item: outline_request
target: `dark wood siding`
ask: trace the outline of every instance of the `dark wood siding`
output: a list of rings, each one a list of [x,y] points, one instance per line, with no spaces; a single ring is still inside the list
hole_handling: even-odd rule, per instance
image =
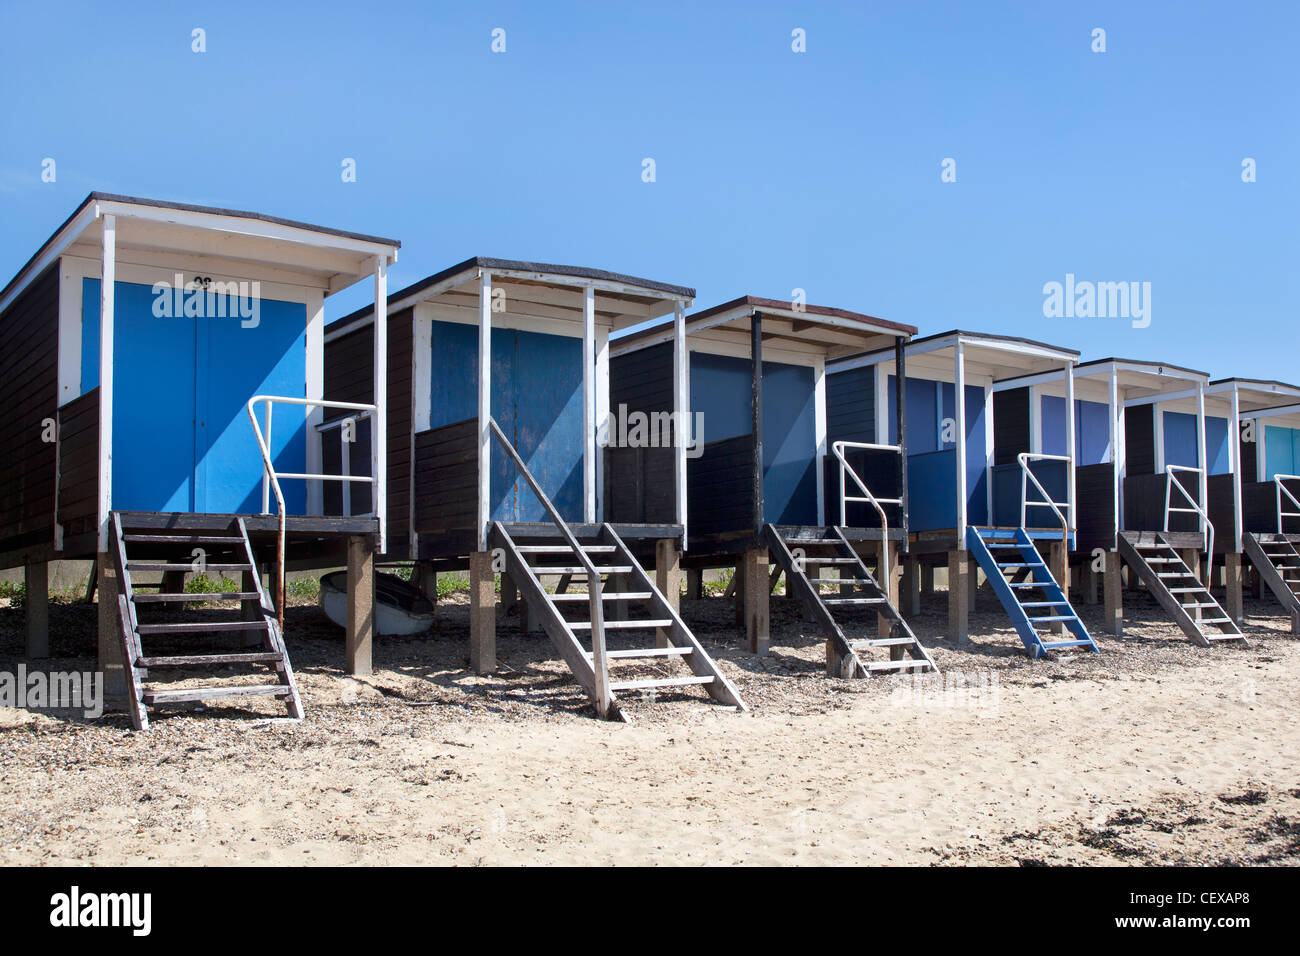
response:
[[[1127,475],[1123,484],[1125,530],[1138,531],[1159,531],[1164,529],[1167,477],[1164,473]],[[1169,531],[1199,531],[1199,517],[1194,514],[1174,512],[1170,516]],[[1198,475],[1188,472],[1178,472],[1175,479],[1196,501]],[[1172,508],[1185,508],[1190,507],[1177,490],[1173,490],[1169,500]]]
[[[387,501],[388,551],[393,554],[405,552],[408,546],[410,511],[410,461],[412,414],[412,379],[413,309],[407,308],[388,316],[387,460]],[[332,400],[365,403],[373,402],[373,326],[367,326],[327,343],[325,349],[325,397]],[[353,457],[364,462],[369,453],[369,429],[359,429]],[[327,513],[336,513],[340,496],[337,490],[330,492],[327,485]],[[325,444],[325,454],[338,466],[336,437]],[[364,503],[365,491],[359,488],[354,500],[358,506]],[[343,411],[326,410],[326,418],[342,417]],[[368,463],[356,473],[369,473]]]
[[[676,518],[676,496],[674,472],[674,452],[671,447],[643,448],[613,447],[616,435],[610,434],[611,446],[604,449],[604,474],[603,487],[605,520],[623,523],[673,523]],[[610,409],[616,422],[635,412],[649,414],[673,412],[673,348],[670,342],[614,357],[610,363]]]
[[[1219,474],[1209,476],[1207,486],[1207,497],[1208,511],[1215,533],[1215,550],[1219,553],[1231,551],[1235,542],[1235,513],[1233,503],[1233,491],[1234,483],[1232,474]]]
[[[754,440],[751,434],[705,444],[701,457],[688,461],[688,532],[691,537],[744,532],[752,533],[755,527],[754,480]]]
[[[1017,455],[1031,451],[1030,400],[1030,389],[1026,387],[997,392],[993,395],[994,434],[994,465],[1017,464]]]
[[[1256,443],[1252,441],[1247,441],[1243,439],[1239,439],[1239,455],[1241,479],[1243,483],[1252,483],[1258,481],[1258,464],[1256,456]],[[1254,435],[1261,426],[1260,421],[1256,420],[1253,427]]]
[[[59,411],[59,438],[58,521],[64,526],[65,546],[73,538],[97,532],[98,492],[99,388],[96,388],[63,406]]]
[[[1129,476],[1147,475],[1155,473],[1154,406],[1148,404],[1128,408],[1125,412],[1126,471]],[[1134,530],[1153,530],[1148,528]]]
[[[901,457],[891,452],[851,448],[845,450],[845,458],[877,499],[899,498],[901,483]],[[825,514],[822,520],[826,526],[840,525],[840,462],[831,453],[824,458],[825,490]],[[880,528],[879,514],[870,503],[849,502],[846,507],[847,527]],[[891,531],[902,528],[902,508],[898,505],[883,505]],[[848,497],[864,497],[853,479],[848,477]]]
[[[431,534],[451,530],[474,529],[477,521],[478,467],[478,417],[421,432],[415,435],[416,482],[415,487],[415,527],[418,534]]]
[[[827,442],[848,441],[875,443],[884,440],[876,438],[875,376],[876,366],[868,366],[826,376],[827,430]]]
[[[1113,550],[1116,531],[1114,497],[1114,467],[1108,462],[1094,465],[1076,467],[1076,506],[1078,512],[1076,522],[1076,550],[1090,552],[1095,548]]]
[[[57,418],[58,394],[58,345],[59,269],[57,261],[31,284],[0,317],[0,406],[4,411],[0,418],[0,543],[0,552],[53,542],[57,457],[56,442],[43,440],[44,420]]]

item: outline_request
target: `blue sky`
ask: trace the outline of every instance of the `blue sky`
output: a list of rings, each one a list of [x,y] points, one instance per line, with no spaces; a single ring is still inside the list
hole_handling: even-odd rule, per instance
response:
[[[401,239],[394,288],[476,254],[596,266],[697,287],[699,308],[745,293],[784,298],[799,286],[811,301],[916,324],[924,334],[954,327],[1027,336],[1105,356],[1164,360],[1229,375],[1297,380],[1296,311],[1300,293],[1300,82],[1300,5],[1257,3],[562,4],[247,4],[21,5],[6,1],[0,14],[0,270],[7,280],[90,189],[249,209]],[[1078,280],[1151,282],[1151,326],[1137,330],[1125,319],[1043,317],[1044,282]],[[329,301],[330,318],[365,301],[361,286]],[[207,30],[207,53],[190,52],[192,28]],[[57,160],[57,183],[40,182],[42,158]],[[356,158],[358,182],[341,182],[342,158]],[[1256,159],[1258,182],[1241,182],[1242,158]],[[505,28],[507,52],[491,53],[491,30]],[[791,52],[791,30],[806,30],[807,53]],[[657,182],[641,182],[642,158],[656,160]],[[957,182],[940,182],[941,161],[955,159]],[[1106,53],[1091,52],[1095,27],[1106,29]]]

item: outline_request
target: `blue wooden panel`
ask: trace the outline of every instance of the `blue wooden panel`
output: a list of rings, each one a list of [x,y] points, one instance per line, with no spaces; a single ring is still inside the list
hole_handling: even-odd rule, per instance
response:
[[[151,286],[119,282],[114,285],[114,356],[112,508],[129,510],[194,511],[195,413],[195,319],[191,318],[155,318]],[[83,280],[83,377],[88,369],[95,373],[88,388],[98,384],[98,317],[101,285],[98,279]],[[93,349],[86,351],[87,339],[93,340]]]
[[[940,450],[939,386],[937,382],[908,377],[906,381],[907,430],[908,454],[924,454]],[[888,379],[888,406],[889,444],[898,444],[896,385],[896,376],[890,375]]]
[[[197,367],[196,510],[213,513],[260,513],[262,460],[246,411],[246,403],[255,393],[300,398],[306,396],[305,304],[261,299],[257,325],[245,327],[240,318],[207,317],[197,320]],[[306,409],[284,404],[273,406],[270,448],[277,471],[297,473],[306,472]],[[280,482],[289,514],[303,514],[306,510],[306,481],[286,478]],[[266,427],[260,410],[259,421]]]
[[[816,453],[814,401],[815,376],[813,368],[763,362],[764,509],[766,521],[784,524],[818,524],[820,520],[817,511]]]
[[[909,528],[914,531],[929,531],[955,529],[957,522],[956,486],[956,450],[948,450],[908,456]]]
[[[1021,515],[1021,493],[1024,480],[1019,463],[995,466],[993,470],[994,525],[998,527],[1019,527]],[[1068,499],[1067,475],[1067,462],[1049,460],[1030,461],[1030,470],[1043,486],[1053,501],[1064,502]],[[1026,509],[1025,519],[1027,528],[1059,528],[1059,520],[1050,508],[1032,506]],[[1029,482],[1027,498],[1028,502],[1040,502],[1044,500],[1041,493]]]
[[[1208,415],[1205,419],[1207,455],[1207,468],[1209,474],[1225,474],[1229,472],[1228,427],[1227,419]]]
[[[1264,480],[1272,480],[1276,474],[1292,475],[1300,474],[1300,430],[1268,425],[1264,429],[1265,453],[1265,471]]]
[[[690,371],[689,378],[691,410],[703,413],[703,439],[706,443],[752,434],[752,362],[746,358],[716,355],[693,351],[690,355]]]
[[[521,331],[516,334],[511,378],[514,388],[515,445],[531,472],[566,520],[582,520],[583,473],[582,342],[577,338]],[[517,490],[516,519],[522,521],[547,521],[543,507],[521,479]]]
[[[1199,443],[1197,439],[1196,417],[1194,414],[1165,411],[1163,415],[1164,445],[1164,460],[1166,465],[1177,465],[1197,467],[1199,462]]]
[[[1109,437],[1108,404],[1075,400],[1075,420],[1076,432],[1075,455],[1076,463],[1081,466],[1101,463],[1109,459]],[[1045,454],[1066,455],[1066,435],[1065,398],[1043,394],[1040,405],[1040,422],[1042,450]]]
[[[938,508],[934,520],[949,520],[944,524],[917,525],[909,516],[909,525],[919,530],[944,530],[956,527],[955,478],[955,441],[943,441],[943,421],[948,418],[955,422],[954,383],[909,378],[906,382],[909,471],[914,467],[913,458],[941,451],[952,451],[954,475],[943,485],[950,500]],[[967,385],[965,389],[966,443],[967,521],[971,524],[986,524],[988,519],[984,393],[983,387]],[[890,442],[897,443],[895,377],[890,375],[889,401]],[[909,473],[909,508],[914,512],[919,503],[912,497],[913,482]],[[938,488],[928,478],[920,487],[930,487],[925,493],[933,493]],[[915,465],[929,472],[936,467],[933,462],[922,462]],[[934,481],[940,480],[939,471],[934,470]]]
[[[491,334],[492,364],[491,414],[566,520],[582,519],[583,416],[582,411],[582,352],[581,339],[494,327]],[[462,421],[477,416],[478,360],[478,325],[437,321],[432,323],[431,428]],[[489,500],[492,521],[548,521],[544,508],[520,476],[499,443],[492,442]]]
[[[988,496],[987,451],[984,402],[985,396],[983,387],[967,385],[965,390],[966,446],[966,478],[968,495],[967,520],[970,525],[984,525],[988,523]],[[954,386],[944,382],[944,399],[945,417],[955,416],[955,407],[953,403]],[[945,447],[955,448],[955,443],[946,443]]]
[[[305,305],[263,299],[259,305],[259,325],[245,329],[238,318],[156,317],[153,312],[154,295],[151,286],[122,282],[115,283],[113,435],[113,505],[115,509],[260,513],[262,460],[244,406],[258,392],[302,398],[305,394]],[[275,413],[271,447],[280,470],[305,471],[304,411],[280,405]],[[83,387],[94,387],[98,380],[98,341],[99,279],[83,281]],[[305,511],[306,488],[301,480],[286,480],[282,485],[291,514]]]

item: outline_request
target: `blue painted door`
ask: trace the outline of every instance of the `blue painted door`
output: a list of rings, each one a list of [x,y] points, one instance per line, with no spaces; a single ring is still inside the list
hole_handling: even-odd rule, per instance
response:
[[[494,327],[491,332],[492,370],[491,414],[566,521],[582,519],[583,412],[582,407],[582,342],[578,338]],[[437,321],[432,323],[431,428],[462,421],[477,416],[478,360],[478,325]],[[492,521],[548,521],[545,510],[498,443],[492,443],[490,501]]]
[[[1265,454],[1265,471],[1264,480],[1271,481],[1277,474],[1290,475],[1300,474],[1300,430],[1275,426],[1264,426]]]
[[[1076,465],[1081,466],[1100,464],[1109,460],[1109,423],[1108,404],[1082,400],[1075,400],[1076,445],[1074,454]],[[1041,398],[1040,427],[1043,454],[1066,455],[1066,435],[1065,398],[1043,394]]]
[[[225,317],[155,316],[155,296],[150,286],[122,282],[114,283],[113,509],[253,514],[261,510],[262,459],[244,407],[256,393],[305,397],[305,305],[264,299],[257,304],[258,323],[243,326],[236,310],[225,308]],[[303,409],[280,405],[273,414],[272,451],[278,471],[305,472],[306,439]],[[99,279],[83,280],[82,391],[98,385],[98,338]],[[289,513],[305,512],[305,487],[300,479],[281,482]]]

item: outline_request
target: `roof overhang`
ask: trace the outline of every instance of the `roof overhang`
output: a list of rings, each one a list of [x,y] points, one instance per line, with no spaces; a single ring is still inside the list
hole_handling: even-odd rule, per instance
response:
[[[905,351],[908,367],[955,374],[956,353],[960,345],[964,366],[969,374],[981,376],[995,382],[1060,371],[1077,362],[1080,352],[1022,338],[955,330],[914,340],[907,345]],[[893,360],[892,352],[878,351],[836,362],[828,371],[837,372]]]
[[[673,313],[680,303],[684,309],[693,301],[695,289],[592,268],[481,257],[474,257],[389,295],[388,305],[389,314],[424,302],[445,309],[463,309],[478,314],[480,285],[483,275],[489,274],[493,293],[503,292],[507,314],[527,318],[581,322],[587,289],[592,291],[596,322],[612,330],[624,329]],[[326,332],[327,341],[369,325],[373,318],[373,307],[367,306],[328,325]]]
[[[787,352],[801,352],[818,355],[827,361],[868,350],[888,347],[891,353],[895,342],[915,334],[915,327],[859,313],[816,305],[795,306],[792,302],[745,296],[686,317],[685,329],[688,339],[706,347],[710,344],[748,352],[752,345],[752,319],[757,313],[761,318],[762,342]],[[611,353],[615,356],[671,341],[674,335],[672,324],[668,321],[611,341]]]
[[[394,240],[331,229],[256,213],[136,198],[93,192],[24,266],[0,294],[0,312],[8,306],[30,282],[64,254],[98,259],[101,254],[105,216],[115,217],[115,248],[118,261],[152,265],[196,256],[235,276],[244,265],[272,271],[283,281],[321,289],[328,296],[374,274],[376,259],[395,262],[401,244]]]

